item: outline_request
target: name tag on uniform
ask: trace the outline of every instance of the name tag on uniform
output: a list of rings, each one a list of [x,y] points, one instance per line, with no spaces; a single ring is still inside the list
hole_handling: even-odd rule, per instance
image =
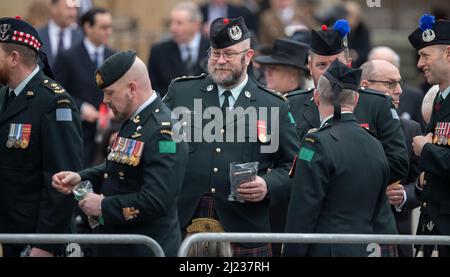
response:
[[[72,122],[72,110],[69,108],[58,108],[60,109],[56,109],[56,121],[59,122]]]

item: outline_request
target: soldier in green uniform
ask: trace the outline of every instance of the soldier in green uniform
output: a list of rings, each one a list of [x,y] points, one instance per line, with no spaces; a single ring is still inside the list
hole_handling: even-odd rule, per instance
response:
[[[314,99],[322,119],[320,129],[310,131],[304,138],[295,168],[296,172],[292,189],[288,214],[286,232],[293,233],[375,234],[374,223],[378,217],[382,217],[380,206],[386,205],[387,200],[385,192],[389,177],[389,168],[381,143],[364,129],[360,127],[353,112],[358,100],[357,92],[361,76],[361,69],[352,69],[336,60],[319,80],[318,87],[314,94]],[[326,245],[322,244],[308,245],[286,244],[284,250],[284,256],[367,256],[366,245]]]
[[[99,217],[105,222],[97,228],[99,233],[112,234],[142,234],[153,238],[160,244],[167,256],[175,256],[181,241],[181,235],[177,213],[177,201],[180,192],[188,155],[186,143],[176,143],[172,138],[172,125],[170,111],[153,90],[148,75],[148,71],[145,65],[133,51],[119,52],[106,60],[96,73],[97,86],[104,91],[104,101],[113,111],[118,120],[124,121],[112,146],[106,162],[96,167],[84,170],[78,173],[70,172],[60,172],[53,177],[53,186],[63,193],[70,194],[74,186],[84,180],[88,180],[95,184],[102,184],[102,195],[90,193],[78,204],[82,211],[89,216]],[[107,245],[99,247],[99,256],[150,256],[152,251],[142,245]]]
[[[423,190],[422,197],[423,203],[421,212],[428,215],[433,223],[427,220],[421,224],[425,226],[433,226],[429,232],[441,235],[450,235],[450,111],[450,21],[437,20],[432,16],[427,14],[421,17],[419,27],[409,37],[409,41],[418,52],[420,59],[417,66],[424,72],[427,82],[431,85],[439,85],[440,90],[435,99],[431,119],[427,131],[428,136],[419,136],[413,139],[413,145],[416,155],[420,156],[419,169],[425,172],[426,186],[423,182],[418,185]],[[439,246],[439,256],[450,256],[450,246]]]
[[[383,93],[367,89],[361,88],[359,91],[359,100],[355,109],[354,113],[361,126],[371,131],[382,144],[389,164],[390,172],[389,183],[392,184],[401,180],[406,177],[408,170],[408,154],[400,122],[391,98]],[[333,29],[329,29],[324,25],[320,31],[312,30],[311,49],[308,65],[316,87],[319,79],[333,61],[336,59],[350,67],[352,61],[348,52],[348,40],[347,38],[350,28],[345,20],[338,20]],[[313,99],[314,88],[308,91],[299,91],[293,92],[287,95],[292,112],[297,124],[297,130],[301,138],[305,136],[309,130],[320,126],[320,118],[318,110]],[[385,206],[381,207],[384,211],[385,217],[378,217],[385,220],[378,223],[378,233],[392,233],[396,228],[395,219],[391,211],[388,202]],[[394,255],[395,249],[386,247],[381,250],[388,252],[382,256],[390,255]],[[371,175],[366,175],[366,179],[371,178]]]
[[[3,17],[0,21],[0,83],[6,84],[0,91],[0,207],[0,233],[68,233],[75,203],[72,198],[62,195],[51,187],[51,176],[62,170],[81,170],[81,159],[82,147],[80,115],[70,96],[61,86],[44,74],[38,64],[38,57],[42,43],[35,29],[23,20]],[[25,255],[34,256],[51,256],[61,253],[61,247],[53,245],[32,245],[28,254],[23,245],[4,245],[4,256],[13,256]]]
[[[219,18],[212,23],[210,37],[212,47],[209,54],[208,67],[209,75],[181,78],[172,82],[164,100],[174,112],[184,106],[186,111],[175,112],[175,116],[180,115],[185,119],[183,124],[189,140],[189,159],[179,204],[179,214],[181,227],[188,232],[195,230],[207,230],[214,226],[226,232],[270,232],[269,206],[287,198],[290,191],[288,172],[298,148],[298,138],[295,131],[295,122],[289,116],[289,108],[282,95],[276,94],[263,88],[247,75],[247,68],[255,52],[250,47],[250,35],[242,18],[233,19]],[[258,176],[252,181],[241,182],[238,190],[239,202],[227,200],[230,194],[230,163],[259,162]],[[271,256],[271,244],[232,244],[234,256]],[[240,110],[254,110],[256,114],[252,116],[236,112]],[[201,134],[215,133],[213,140]],[[269,151],[263,150],[268,146],[273,148]]]

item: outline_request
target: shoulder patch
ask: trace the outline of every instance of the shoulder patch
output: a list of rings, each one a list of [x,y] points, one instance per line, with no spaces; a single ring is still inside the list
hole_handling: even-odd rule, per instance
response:
[[[311,162],[313,159],[315,155],[315,151],[311,149],[306,147],[302,147],[300,150],[299,155],[299,159],[307,162]]]
[[[204,73],[200,74],[202,75],[194,76],[185,76],[179,77],[174,79],[173,82],[185,81],[189,80],[193,80],[205,78],[208,75]]]
[[[66,92],[64,88],[60,85],[54,81],[47,79],[45,79],[42,83],[42,85],[52,91],[53,93],[58,94],[64,94],[62,93]]]
[[[286,102],[288,101],[286,97],[282,93],[269,89],[266,87],[258,83],[258,87],[271,94],[281,99]]]
[[[298,90],[290,92],[287,94],[286,95],[287,98],[297,95],[302,95],[306,94],[313,93],[315,89],[314,88],[310,88],[306,90]]]
[[[371,89],[364,88],[360,88],[359,91],[359,93],[365,93],[378,96],[386,98],[389,98],[390,96],[379,91]]]

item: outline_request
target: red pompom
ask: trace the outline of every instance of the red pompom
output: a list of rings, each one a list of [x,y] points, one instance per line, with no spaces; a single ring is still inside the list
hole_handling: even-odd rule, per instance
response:
[[[223,22],[226,26],[227,23],[228,25],[230,21],[228,20],[230,19],[224,19]]]
[[[23,19],[22,18],[21,16],[16,16],[15,18],[19,20]]]
[[[323,26],[321,27],[323,31],[327,31],[328,29],[329,28],[325,25],[321,25]]]

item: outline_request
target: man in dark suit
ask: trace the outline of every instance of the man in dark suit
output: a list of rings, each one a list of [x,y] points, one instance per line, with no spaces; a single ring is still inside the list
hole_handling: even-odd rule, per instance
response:
[[[389,185],[387,189],[388,200],[393,207],[399,233],[408,235],[412,235],[412,210],[420,206],[420,202],[416,193],[416,183],[419,175],[419,171],[418,167],[419,159],[414,153],[412,146],[412,142],[413,138],[422,134],[420,125],[416,122],[408,119],[400,118],[401,127],[405,136],[405,143],[408,149],[409,163],[408,175],[399,182]],[[362,76],[361,87],[378,91],[385,93],[391,96],[395,107],[397,108],[401,102],[402,86],[401,76],[398,68],[389,62],[384,60],[372,60],[360,66],[363,71]],[[398,245],[399,257],[412,257],[413,254],[411,245]]]
[[[169,40],[161,42],[153,46],[150,52],[149,64],[150,77],[153,83],[154,88],[162,97],[166,94],[168,86],[172,80],[178,77],[185,76],[198,75],[205,72],[204,66],[206,65],[207,52],[209,48],[209,42],[207,38],[203,37],[200,32],[202,17],[197,5],[193,3],[180,3],[171,11],[170,26],[170,30],[173,37]]]
[[[258,33],[257,32],[257,24],[258,26],[257,17],[249,9],[244,6],[237,6],[229,3],[229,0],[209,0],[208,2],[201,6],[201,12],[203,16],[203,33],[208,36],[209,32],[209,28],[211,23],[216,19],[220,17],[223,18],[232,18],[243,17],[249,30],[254,34]]]
[[[100,8],[94,8],[82,16],[81,23],[86,36],[84,40],[76,45],[71,49],[61,53],[54,67],[55,75],[55,79],[63,85],[75,100],[77,105],[81,112],[83,123],[84,156],[83,160],[86,167],[92,165],[96,152],[96,145],[100,143],[95,137],[109,126],[99,126],[100,116],[99,111],[102,104],[102,96],[101,92],[95,84],[95,71],[102,62],[113,54],[113,50],[108,47],[109,39],[112,33],[112,16],[107,10]],[[106,115],[108,120],[112,119],[108,112]]]
[[[270,232],[269,206],[287,199],[290,189],[288,172],[298,148],[298,138],[295,132],[295,123],[289,116],[289,108],[282,95],[266,90],[248,76],[247,70],[254,53],[250,46],[250,34],[242,18],[234,19],[219,18],[212,23],[210,38],[212,47],[208,63],[208,75],[180,79],[173,81],[164,100],[172,110],[182,117],[184,131],[192,136],[188,137],[190,154],[183,187],[178,206],[181,227],[188,232],[199,229],[209,230],[213,222],[227,232],[254,232],[259,233]],[[235,184],[237,190],[230,190],[230,163],[242,163],[259,162],[259,169],[254,171],[255,176],[248,173]],[[272,256],[270,244],[245,244],[232,244],[234,256]],[[208,133],[208,128],[215,124],[215,134]],[[229,195],[236,195],[236,201],[229,201]],[[211,120],[201,120],[203,112]],[[209,136],[198,136],[204,130]]]
[[[76,6],[70,6],[66,0],[51,0],[50,7],[50,15],[51,17],[48,24],[37,31],[43,42],[43,52],[47,54],[48,60],[51,67],[53,68],[58,56],[62,51],[67,50],[82,41],[83,35],[80,29],[75,27],[77,18],[77,10]]]
[[[450,21],[436,20],[432,15],[424,15],[420,21],[420,26],[409,37],[409,41],[418,52],[420,58],[417,66],[424,72],[427,82],[431,85],[439,85],[440,90],[435,99],[435,105],[427,131],[428,135],[415,137],[413,146],[416,155],[420,156],[419,169],[424,171],[426,185],[422,182],[418,183],[423,190],[422,197],[423,205],[434,224],[435,231],[440,235],[450,235],[450,139],[450,69]],[[450,257],[450,246],[439,246],[439,256]]]
[[[112,147],[106,162],[96,167],[84,170],[78,173],[70,172],[60,172],[53,177],[53,186],[63,193],[70,194],[74,186],[83,180],[88,180],[95,184],[102,183],[102,195],[89,193],[78,205],[86,215],[103,218],[104,224],[98,227],[98,232],[105,234],[142,234],[153,238],[160,244],[167,256],[175,256],[181,242],[181,236],[177,213],[177,201],[180,192],[188,155],[186,142],[176,143],[172,138],[172,129],[171,112],[152,89],[146,66],[133,51],[119,52],[106,60],[96,73],[97,86],[104,91],[104,100],[112,109],[117,119],[124,122]],[[100,256],[150,256],[152,251],[142,245],[107,245],[98,247]]]
[[[0,22],[0,83],[7,85],[0,90],[0,183],[0,233],[20,233],[61,234],[69,232],[74,202],[72,198],[63,196],[51,187],[51,176],[62,170],[79,170],[81,166],[82,140],[80,115],[71,97],[60,85],[45,75],[37,63],[42,43],[36,30],[26,22],[18,19],[2,18]],[[28,256],[51,256],[62,252],[57,245],[32,245]],[[19,256],[25,245],[4,245],[4,256]]]
[[[400,117],[410,120],[414,120],[420,124],[423,131],[426,129],[426,124],[422,116],[421,110],[424,93],[418,89],[407,85],[402,85],[402,92],[400,95],[400,102],[398,105],[397,111]],[[400,70],[400,57],[395,51],[388,47],[382,46],[373,48],[370,52],[368,60],[384,60],[389,62],[395,66]]]
[[[314,93],[314,100],[319,110],[321,121],[320,130],[311,130],[306,136],[302,143],[300,152],[296,164],[289,206],[286,231],[288,233],[375,234],[375,226],[376,218],[383,217],[380,207],[386,204],[386,197],[385,190],[389,180],[389,170],[387,161],[380,142],[360,126],[353,112],[358,100],[357,92],[361,76],[361,69],[352,69],[336,60],[322,76],[319,80],[317,89]],[[283,252],[285,256],[354,256],[367,257],[367,245],[297,244],[286,244]]]

